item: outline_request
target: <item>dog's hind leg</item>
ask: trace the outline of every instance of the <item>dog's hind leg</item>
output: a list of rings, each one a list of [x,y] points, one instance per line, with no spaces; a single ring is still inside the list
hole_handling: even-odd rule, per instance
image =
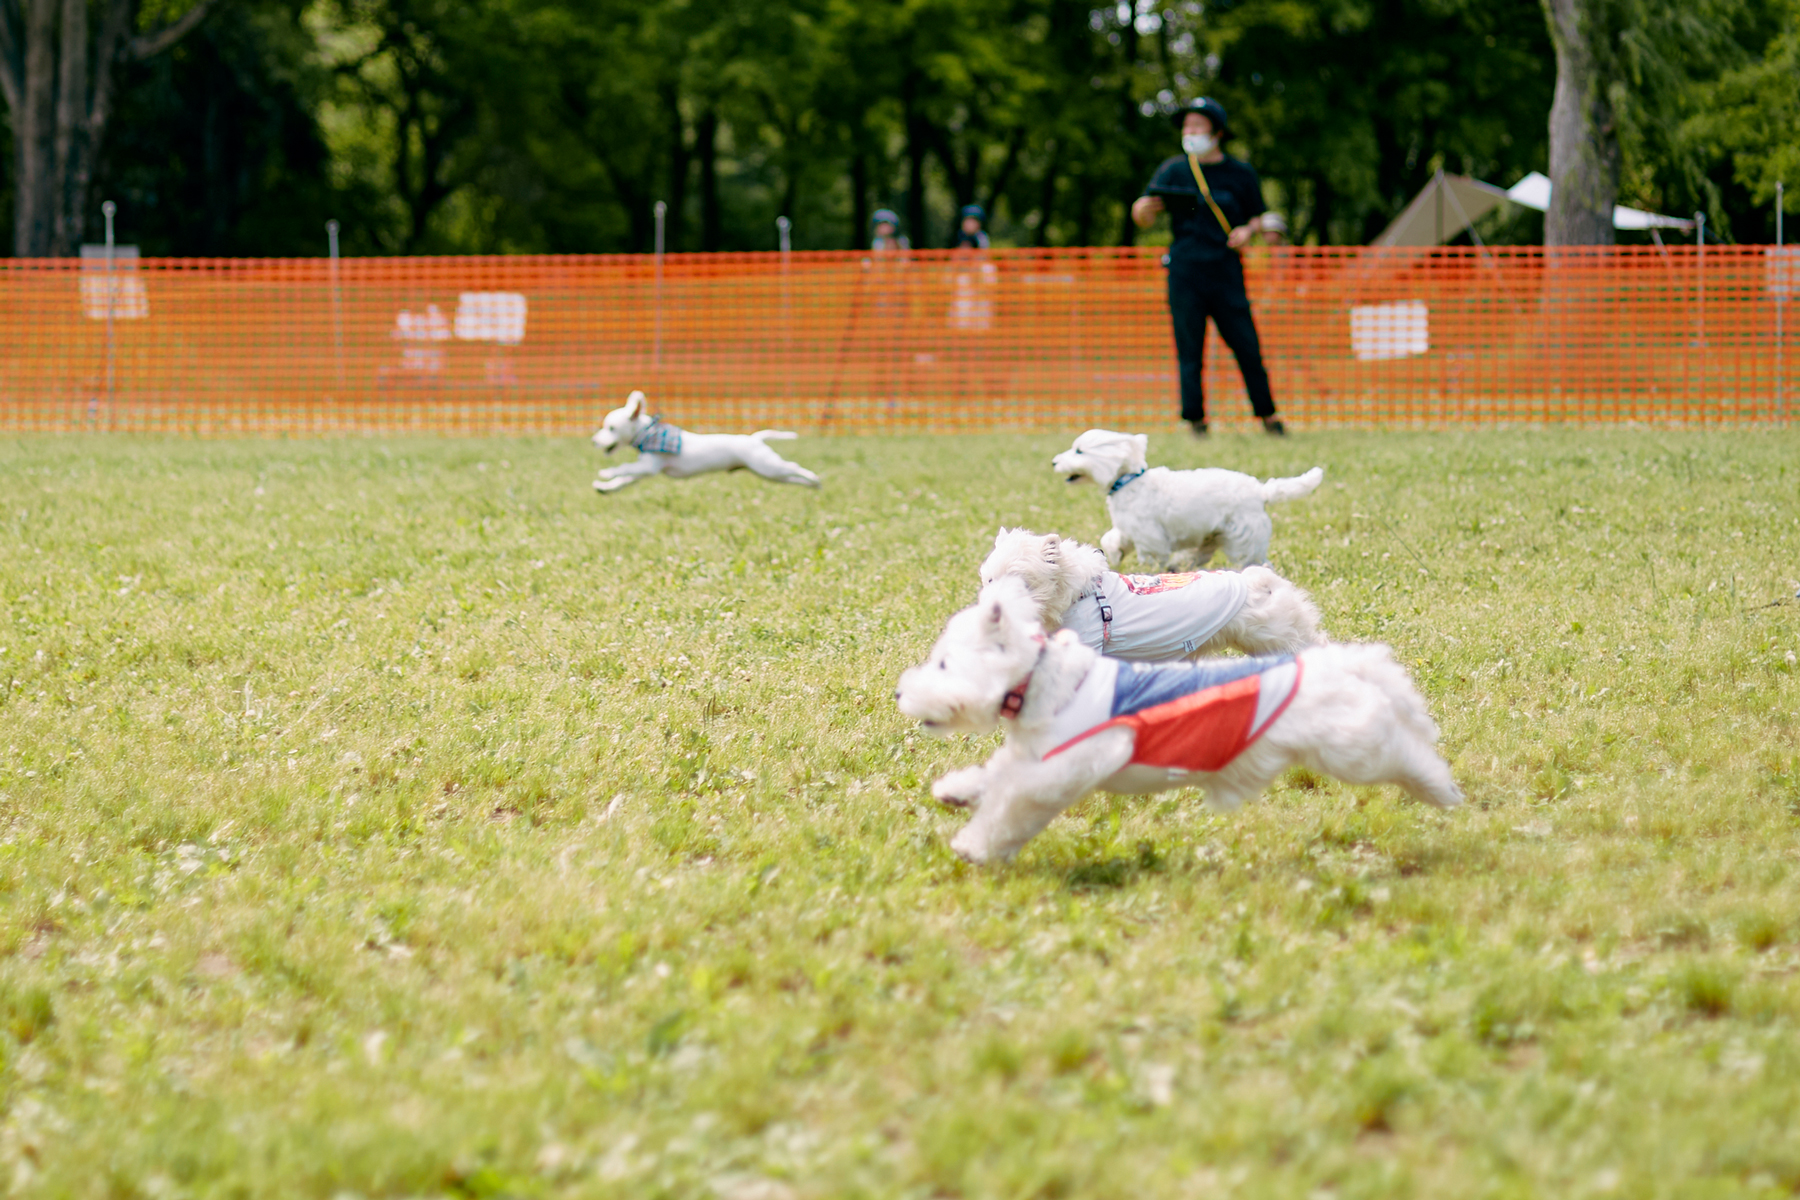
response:
[[[819,477],[808,469],[784,459],[759,443],[756,452],[744,454],[742,465],[764,478],[774,481],[813,487],[820,487]]]
[[[1446,809],[1461,804],[1461,793],[1443,759],[1412,721],[1375,687],[1339,676],[1326,685],[1324,666],[1309,657],[1300,693],[1264,736],[1263,741],[1288,751],[1292,758],[1314,770],[1355,785],[1391,784],[1400,786],[1416,798]]]
[[[1113,728],[1092,737],[1047,761],[1022,758],[1000,765],[1004,748],[991,760],[977,814],[952,840],[952,850],[970,862],[981,863],[996,859],[1007,860],[1058,815],[1097,788],[1128,763],[1135,734],[1128,728]]]
[[[1266,563],[1272,532],[1272,523],[1266,512],[1259,510],[1233,520],[1223,533],[1221,549],[1234,567]]]

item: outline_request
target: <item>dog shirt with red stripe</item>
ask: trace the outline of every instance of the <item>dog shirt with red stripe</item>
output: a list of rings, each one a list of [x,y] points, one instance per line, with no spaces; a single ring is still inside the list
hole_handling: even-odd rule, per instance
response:
[[[1097,577],[1062,616],[1062,626],[1073,630],[1085,646],[1107,655],[1137,661],[1165,661],[1185,657],[1207,642],[1237,614],[1248,599],[1248,584],[1239,572],[1212,571],[1154,575],[1124,575],[1108,571]]]
[[[1130,764],[1189,772],[1218,772],[1261,736],[1290,703],[1298,687],[1302,664],[1291,655],[1253,658],[1209,659],[1193,663],[1137,664],[1101,657],[1078,687],[1075,696],[1052,718],[1047,759],[1106,729],[1130,725],[1137,733]]]

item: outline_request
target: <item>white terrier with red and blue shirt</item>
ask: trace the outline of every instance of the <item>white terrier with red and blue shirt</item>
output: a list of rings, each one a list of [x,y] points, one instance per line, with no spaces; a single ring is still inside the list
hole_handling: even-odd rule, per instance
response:
[[[896,695],[900,710],[935,735],[1005,730],[1006,742],[986,763],[949,773],[936,781],[931,793],[948,806],[974,808],[974,817],[951,841],[954,852],[974,863],[1009,859],[1056,816],[1095,790],[1139,795],[1198,785],[1213,809],[1230,810],[1257,796],[1285,769],[1295,764],[1355,784],[1397,783],[1416,798],[1446,809],[1461,804],[1462,794],[1436,747],[1437,730],[1410,679],[1385,645],[1328,644],[1295,655],[1136,665],[1097,655],[1068,631],[1046,638],[1023,583],[1008,577],[984,588],[976,604],[952,617],[926,662],[903,673]]]
[[[636,481],[660,474],[676,479],[712,472],[748,469],[768,480],[820,487],[819,477],[808,469],[783,459],[764,443],[769,440],[793,440],[799,435],[789,431],[761,430],[748,435],[696,434],[677,428],[648,413],[645,392],[633,390],[625,405],[609,412],[591,442],[607,454],[626,443],[640,451],[637,461],[599,471],[594,490],[604,493],[620,490]]]

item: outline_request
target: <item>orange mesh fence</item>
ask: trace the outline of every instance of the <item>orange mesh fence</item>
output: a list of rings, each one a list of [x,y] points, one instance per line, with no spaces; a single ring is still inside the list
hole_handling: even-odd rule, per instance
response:
[[[777,425],[819,431],[1167,425],[1178,412],[1176,369],[1158,249],[1028,251],[637,256],[326,260],[17,260],[0,263],[0,429],[50,431],[100,429],[192,434],[374,432],[585,434],[634,387],[672,422],[721,430]],[[1770,247],[1578,249],[1255,248],[1245,255],[1247,282],[1280,410],[1295,425],[1394,425],[1625,420],[1730,423],[1786,419],[1792,391],[1786,304],[1800,261]],[[1212,334],[1205,372],[1210,413],[1227,424],[1249,418],[1234,360]]]

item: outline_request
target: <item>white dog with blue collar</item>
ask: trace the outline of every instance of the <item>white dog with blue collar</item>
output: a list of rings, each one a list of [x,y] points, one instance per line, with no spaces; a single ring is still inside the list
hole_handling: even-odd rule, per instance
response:
[[[1264,504],[1303,497],[1315,490],[1323,480],[1323,468],[1315,467],[1299,476],[1261,481],[1245,473],[1216,468],[1179,471],[1146,467],[1147,436],[1092,429],[1081,434],[1070,449],[1053,458],[1053,468],[1071,484],[1086,480],[1103,488],[1113,527],[1100,541],[1109,564],[1116,569],[1128,549],[1160,571],[1177,550],[1196,550],[1200,567],[1220,552],[1234,566],[1265,563],[1273,529]]]
[[[609,454],[622,444],[629,444],[640,452],[635,462],[600,470],[594,485],[597,492],[614,492],[642,479],[661,474],[676,479],[712,472],[747,469],[768,480],[818,487],[820,478],[808,469],[783,459],[765,444],[768,440],[793,440],[799,435],[789,431],[763,430],[747,435],[695,434],[673,426],[648,413],[645,393],[633,390],[625,405],[608,413],[592,439],[594,445]]]

